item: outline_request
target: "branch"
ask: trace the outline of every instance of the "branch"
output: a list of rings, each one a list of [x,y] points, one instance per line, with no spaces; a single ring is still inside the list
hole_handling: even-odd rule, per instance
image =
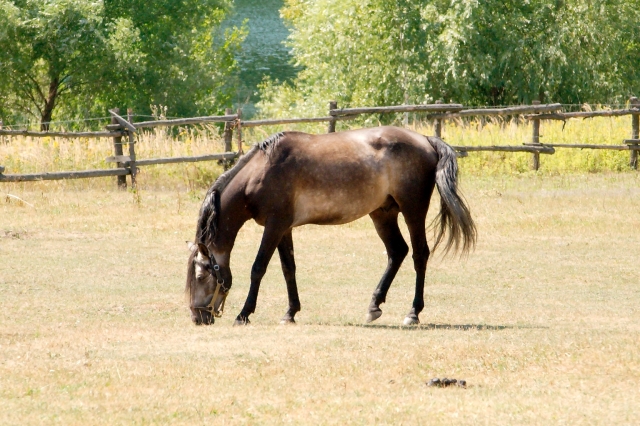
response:
[[[42,101],[46,102],[47,100],[46,96],[43,93],[40,88],[40,86],[36,79],[29,74],[27,72],[27,77],[32,81],[35,86],[35,88],[40,96]]]
[[[38,119],[38,116],[34,114],[32,110],[27,107],[23,104],[19,103],[12,103],[13,107],[17,109],[18,111],[22,112],[26,115],[35,118],[33,119]]]
[[[40,114],[41,115],[42,115],[42,111],[39,104],[34,97],[32,91],[27,88],[26,88],[22,90],[26,95],[32,102]]]
[[[70,76],[71,78],[71,74],[66,74],[68,75],[65,75],[59,79],[58,90],[58,96],[59,96],[66,91],[70,89],[68,85],[67,86],[66,81]]]
[[[60,84],[58,87],[57,94],[57,96],[58,98],[65,93],[66,93],[67,90],[69,90],[69,86]]]

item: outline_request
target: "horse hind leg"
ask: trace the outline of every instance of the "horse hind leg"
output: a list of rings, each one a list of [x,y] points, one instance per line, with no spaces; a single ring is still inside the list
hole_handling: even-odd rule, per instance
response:
[[[377,232],[385,246],[388,257],[388,263],[385,271],[373,294],[366,320],[367,323],[374,321],[382,315],[382,311],[379,306],[386,301],[386,296],[391,284],[408,252],[408,247],[402,235],[398,226],[398,211],[396,207],[386,211],[380,208],[370,214]]]
[[[430,253],[426,237],[426,229],[425,225],[426,219],[426,210],[424,214],[404,214],[410,234],[413,254],[414,267],[416,274],[415,294],[411,310],[404,320],[404,325],[415,325],[420,323],[419,316],[424,307],[424,287],[427,263]]]
[[[281,320],[279,324],[295,324],[294,315],[301,310],[295,275],[296,267],[294,257],[293,241],[292,236],[292,232],[290,229],[282,238],[278,246],[278,250],[281,262],[283,274],[286,282],[289,304],[289,308]]]

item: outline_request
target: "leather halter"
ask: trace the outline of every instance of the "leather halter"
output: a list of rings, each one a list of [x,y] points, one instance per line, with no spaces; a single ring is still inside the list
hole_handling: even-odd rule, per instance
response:
[[[227,295],[228,295],[229,289],[224,286],[224,280],[221,275],[219,266],[212,253],[209,257],[210,266],[215,274],[217,283],[214,292],[211,302],[207,306],[207,308],[210,308],[213,313],[213,316],[219,318],[222,316]],[[223,298],[220,307],[219,311],[216,311],[214,307],[215,300],[216,300],[220,290],[224,291],[223,292]]]
[[[211,301],[204,307],[195,307],[194,309],[198,310],[202,310],[206,311],[210,313],[215,317],[219,318],[223,315],[224,306],[229,290],[230,289],[224,286],[224,280],[221,275],[220,268],[212,253],[209,256],[209,267],[211,275],[215,275],[217,283]],[[222,290],[223,296],[219,311],[215,311],[214,304],[221,289]]]

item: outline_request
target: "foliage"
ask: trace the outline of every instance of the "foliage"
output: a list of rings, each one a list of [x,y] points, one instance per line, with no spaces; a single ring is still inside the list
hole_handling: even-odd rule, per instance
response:
[[[56,2],[20,1],[11,2],[3,1],[0,7],[5,12],[2,24],[4,30],[1,35],[0,44],[3,54],[0,72],[3,76],[3,83],[1,89],[4,89],[3,109],[13,106],[23,113],[36,113],[43,122],[50,121],[52,112],[59,98],[87,86],[94,86],[96,81],[100,81],[102,76],[101,58],[105,52],[104,34],[101,30],[102,24],[100,16],[101,4],[93,2],[63,1]]]
[[[640,30],[637,23],[640,19],[640,2],[636,0],[535,0],[523,1],[429,0],[418,2],[406,0],[289,0],[282,13],[291,26],[290,45],[297,64],[305,69],[291,85],[270,81],[263,83],[262,112],[272,115],[284,109],[315,113],[326,110],[326,103],[334,98],[342,106],[388,105],[409,102],[430,102],[440,99],[468,104],[493,105],[527,103],[535,99],[568,103],[596,102],[619,102],[640,91]]]
[[[122,75],[108,101],[112,104],[126,102],[137,111],[149,111],[149,104],[165,105],[173,115],[187,116],[220,112],[224,106],[230,106],[231,95],[235,84],[230,77],[236,66],[234,58],[246,34],[244,27],[221,32],[220,25],[230,6],[230,0],[169,0],[110,0],[105,3],[105,15],[116,30],[113,38],[114,52],[121,55],[120,61],[123,65]]]
[[[189,115],[214,112],[228,104],[230,97],[228,77],[235,67],[234,55],[244,37],[244,30],[235,28],[222,34],[218,29],[229,7],[228,0],[171,0],[125,1],[115,0],[85,2],[76,0],[0,0],[0,49],[3,53],[0,62],[0,116],[14,119],[31,116],[39,119],[46,128],[54,113],[66,117],[82,117],[105,114],[109,107],[133,108],[137,113],[148,113],[151,104],[167,105],[172,113]]]

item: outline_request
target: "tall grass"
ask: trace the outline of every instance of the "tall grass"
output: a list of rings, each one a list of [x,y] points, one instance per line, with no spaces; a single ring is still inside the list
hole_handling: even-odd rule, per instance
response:
[[[520,145],[531,142],[532,128],[530,121],[517,118],[506,120],[499,118],[469,120],[446,121],[443,127],[443,139],[452,145],[469,146],[494,145]],[[583,119],[570,119],[564,123],[560,121],[545,121],[541,123],[540,138],[542,143],[616,145],[621,145],[623,140],[630,137],[631,129],[630,116]],[[554,155],[541,154],[541,166],[537,174],[546,175],[625,171],[629,170],[629,151],[622,151],[564,148],[557,148]],[[476,175],[526,174],[532,173],[532,153],[496,152],[471,152],[468,157],[459,159],[461,173]],[[327,128],[326,123],[282,126],[272,126],[260,128],[252,128],[244,131],[245,140],[252,142],[258,141],[275,132],[287,129],[299,130],[314,133],[325,133]],[[434,134],[433,123],[425,121],[415,121],[408,127],[427,136]],[[337,123],[337,131],[361,127],[353,122],[345,121]],[[400,125],[402,115],[399,114],[395,124]],[[369,120],[366,124],[375,125],[380,123]]]
[[[0,142],[0,164],[6,167],[5,173],[16,174],[109,168],[116,166],[104,160],[113,154],[112,139],[72,139],[56,138],[4,137],[4,143]],[[196,128],[162,129],[139,133],[136,142],[137,158],[151,158],[196,155],[223,152],[224,146],[218,127],[205,126]],[[630,117],[611,117],[613,118],[573,119],[564,123],[556,121],[543,121],[541,125],[541,142],[546,143],[578,143],[619,145],[631,134]],[[520,145],[531,140],[531,123],[515,118],[508,121],[499,119],[479,120],[469,122],[449,121],[444,124],[443,138],[452,145]],[[548,175],[574,173],[612,172],[629,170],[629,151],[588,150],[558,148],[553,155],[541,154],[541,167],[537,174]],[[192,190],[210,185],[224,169],[216,162],[200,162],[142,167],[138,182],[141,188],[186,188]],[[463,174],[478,175],[525,174],[531,173],[532,154],[503,152],[473,152],[458,161]],[[243,134],[245,146],[264,139],[276,131],[294,129],[317,133],[326,132],[326,123],[292,126],[277,126],[244,129]],[[60,184],[75,188],[98,187],[115,187],[115,177],[73,181]],[[409,127],[423,134],[433,134],[432,123],[416,122]],[[358,126],[352,123],[340,122],[339,130]]]
[[[558,121],[542,121],[540,133],[542,143],[617,145],[621,145],[624,139],[630,137],[631,125],[629,116],[591,119],[571,119],[565,123]],[[520,145],[531,142],[532,134],[532,125],[516,119],[510,121],[496,120],[485,121],[477,120],[469,123],[455,122],[446,122],[443,131],[443,139],[453,145],[471,146],[490,145]],[[630,151],[622,151],[564,148],[557,148],[554,155],[541,154],[539,174],[555,174],[615,171],[624,171],[629,170]],[[487,175],[510,173],[531,173],[532,154],[526,153],[494,152],[473,152],[459,161],[461,169],[464,173]],[[418,131],[425,134],[434,134],[431,126],[422,124],[414,127]]]
[[[106,163],[106,158],[114,155],[113,139],[109,138],[92,139],[86,138],[47,138],[15,137],[0,143],[0,164],[6,167],[5,174],[21,174],[61,171],[115,168],[115,163]],[[142,132],[136,136],[135,152],[138,159],[203,155],[224,151],[224,143],[217,128],[207,126],[196,128],[181,128],[174,132],[167,129],[156,129],[150,132]],[[138,187],[160,189],[182,187],[191,190],[207,186],[216,179],[223,170],[222,165],[214,161],[193,163],[184,163],[141,167],[138,177]],[[62,183],[73,188],[115,187],[115,176],[95,179],[83,179]],[[126,156],[128,148],[124,145],[123,150]]]

